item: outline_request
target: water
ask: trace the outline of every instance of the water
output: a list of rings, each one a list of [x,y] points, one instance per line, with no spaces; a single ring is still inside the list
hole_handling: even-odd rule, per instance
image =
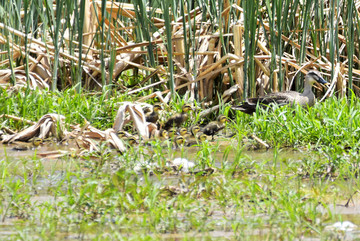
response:
[[[18,151],[12,150],[14,145],[4,145],[0,151],[0,159],[9,161],[34,160],[39,160],[45,170],[50,175],[44,176],[34,177],[33,183],[29,184],[34,186],[34,193],[30,199],[30,203],[54,203],[55,201],[53,193],[47,191],[52,187],[56,187],[59,181],[63,179],[66,174],[68,160],[63,159],[41,158],[40,154],[48,152],[59,151],[59,152],[66,151],[71,152],[70,148],[75,146],[67,146],[52,144],[42,146],[34,150]],[[300,162],[306,158],[317,157],[317,153],[293,149],[267,150],[263,149],[254,151],[245,148],[240,151],[236,148],[229,148],[229,143],[222,143],[216,152],[211,155],[216,167],[220,167],[225,158],[226,162],[230,164],[236,157],[241,152],[241,156],[246,160],[265,164],[272,166],[276,160],[276,165],[280,165],[281,162],[291,163],[292,162]],[[327,209],[319,205],[318,209],[324,213],[329,212],[333,215],[339,215],[343,221],[348,221],[360,227],[360,194],[355,194],[348,208],[343,205],[348,201],[344,199],[336,204],[329,204]],[[188,233],[163,234],[161,239],[180,239],[186,237],[191,237],[202,238],[210,236],[214,239],[222,240],[223,237],[234,237],[235,235],[231,229],[228,231],[221,231],[216,229],[213,231],[204,233],[186,232]],[[206,222],[211,223],[217,223],[220,229],[225,226],[231,226],[232,222],[242,222],[242,217],[236,214],[231,212],[231,206],[225,216],[231,222],[224,219],[224,213],[219,206],[219,210],[215,210]],[[153,176],[151,179],[155,185],[178,186],[183,182],[187,183],[191,183],[195,176],[189,175],[185,177],[177,175],[167,175],[165,176]],[[15,218],[6,218],[4,222],[0,222],[0,237],[5,238],[15,234],[19,226],[15,227],[21,219]],[[176,150],[172,157],[183,157],[195,163],[199,162],[199,147]],[[265,226],[264,228],[255,228],[249,231],[248,235],[253,236],[253,240],[261,240],[271,231]],[[303,189],[308,189],[310,191],[315,187],[321,188],[321,184],[313,183],[308,183],[306,179],[296,178],[288,181],[294,182],[294,186],[301,184]],[[359,238],[359,228],[355,227],[354,229],[346,232],[346,238]],[[78,237],[70,233],[66,235],[68,240],[77,239]],[[265,214],[263,217],[251,217],[265,220],[268,218]],[[322,224],[327,227],[331,227],[332,222]],[[112,155],[116,156],[118,155],[115,151]],[[84,161],[79,158],[78,161]],[[140,178],[143,175],[139,174]]]

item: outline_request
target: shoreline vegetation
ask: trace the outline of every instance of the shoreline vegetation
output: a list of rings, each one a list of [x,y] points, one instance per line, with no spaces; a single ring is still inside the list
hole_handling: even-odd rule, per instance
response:
[[[0,136],[3,144],[0,153],[0,238],[7,240],[204,240],[287,240],[302,239],[339,240],[358,239],[360,224],[358,210],[359,203],[360,117],[359,87],[360,63],[358,59],[360,34],[359,5],[357,1],[295,1],[291,0],[255,1],[159,1],[125,1],[21,1],[9,0],[0,4]],[[288,90],[303,92],[305,74],[314,68],[321,72],[330,87],[314,86],[317,102],[310,108],[271,105],[267,108],[258,108],[250,115],[230,109],[247,98]],[[163,135],[159,127],[189,104],[181,131],[170,129]],[[145,121],[157,103],[156,123]],[[214,136],[205,136],[203,130],[214,126],[207,132]],[[202,139],[191,133],[195,128]]]

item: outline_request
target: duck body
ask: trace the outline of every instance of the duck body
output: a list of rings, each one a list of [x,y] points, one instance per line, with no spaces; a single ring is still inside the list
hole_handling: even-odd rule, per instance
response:
[[[186,141],[184,137],[180,135],[178,136],[177,136],[174,138],[173,149],[177,149],[181,147],[185,144]]]
[[[12,150],[19,151],[33,150],[38,147],[43,143],[43,139],[42,138],[38,138],[36,137],[34,138],[33,138],[31,143],[22,143],[13,147]]]
[[[210,122],[209,124],[204,127],[203,132],[205,134],[211,136],[215,135],[216,133],[225,128],[225,125],[214,121],[215,122]]]
[[[174,115],[168,119],[168,120],[165,124],[163,128],[166,130],[168,130],[173,127],[179,127],[186,121],[188,117],[187,113],[183,112]]]
[[[249,114],[253,114],[256,110],[257,105],[262,108],[265,108],[271,104],[275,104],[280,106],[287,105],[293,105],[297,104],[304,107],[312,107],[315,103],[315,96],[312,91],[312,87],[315,82],[323,84],[329,84],[322,78],[321,73],[315,70],[311,70],[305,77],[305,82],[304,91],[301,93],[294,91],[287,91],[277,92],[271,93],[267,95],[253,98],[249,98],[240,105],[238,106],[233,106],[232,109],[239,110],[245,113]]]
[[[186,141],[186,146],[189,146],[198,145],[206,141],[207,139],[207,135],[201,132],[201,134],[199,131],[199,135],[196,136]]]
[[[160,104],[155,104],[153,108],[153,111],[151,112],[149,112],[145,114],[145,118],[147,122],[156,123],[158,121],[159,117],[159,111],[163,109]]]
[[[203,128],[202,132],[206,135],[212,136],[212,140],[213,139],[215,134],[221,130],[225,128],[225,122],[227,121],[227,117],[223,115],[220,115],[217,121],[213,121],[209,123]]]
[[[158,121],[159,117],[157,112],[152,112],[148,113],[145,117],[146,121],[148,122],[155,123]]]
[[[168,130],[173,127],[179,127],[187,120],[188,116],[187,112],[192,109],[190,105],[187,104],[182,107],[182,112],[180,113],[178,113],[170,117],[165,124],[164,123],[163,129]]]
[[[247,101],[243,102],[240,106],[232,107],[234,109],[239,110],[245,113],[249,114],[253,114],[256,110],[256,106],[258,105],[263,108],[265,108],[271,104],[275,104],[280,106],[287,105],[292,104],[290,105],[298,104],[302,106],[313,106],[315,103],[315,96],[312,92],[308,94],[301,93],[294,91],[285,91],[281,92],[271,93],[265,96],[247,99]]]

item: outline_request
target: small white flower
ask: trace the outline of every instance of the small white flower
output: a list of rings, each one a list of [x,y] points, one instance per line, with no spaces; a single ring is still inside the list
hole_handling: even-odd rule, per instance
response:
[[[356,225],[349,221],[345,221],[341,222],[337,222],[333,224],[326,227],[326,229],[335,230],[347,231],[351,231],[357,228],[357,225]]]
[[[187,160],[188,159],[182,158],[175,158],[172,162],[174,166],[175,166],[181,169],[181,171],[185,172],[189,172],[189,169],[193,168],[196,165],[192,162]]]

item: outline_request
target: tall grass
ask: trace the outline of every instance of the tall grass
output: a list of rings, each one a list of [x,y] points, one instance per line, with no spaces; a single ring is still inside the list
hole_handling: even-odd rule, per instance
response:
[[[257,38],[256,37],[256,26],[258,11],[259,6],[258,1],[252,2],[247,1],[243,1],[245,30],[244,31],[245,52],[244,73],[245,71],[244,80],[244,97],[247,97],[247,95],[253,96],[256,90],[255,87],[255,71],[254,58]]]
[[[166,35],[168,56],[168,70],[170,73],[170,82],[169,80],[170,85],[171,93],[174,98],[175,94],[175,88],[174,73],[173,54],[172,32],[171,19],[172,19],[170,15],[171,9],[175,7],[172,1],[169,0],[161,1],[161,3],[162,9],[164,13],[165,26],[166,30]]]

